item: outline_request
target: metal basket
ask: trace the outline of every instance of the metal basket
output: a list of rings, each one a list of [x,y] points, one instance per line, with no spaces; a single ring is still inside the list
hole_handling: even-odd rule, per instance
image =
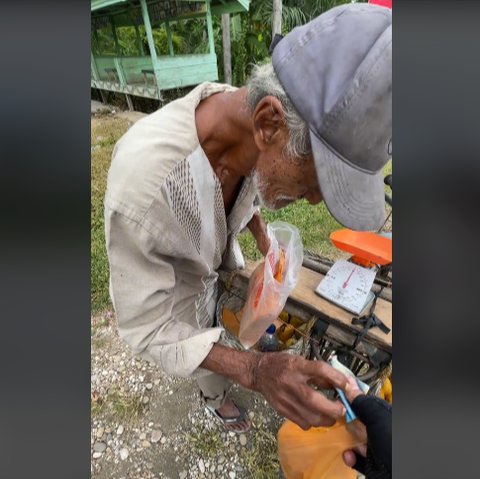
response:
[[[227,292],[224,292],[219,298],[217,303],[216,310],[216,317],[218,326],[224,327],[224,331],[222,334],[222,343],[234,349],[242,351],[246,350],[241,344],[239,340],[235,335],[231,334],[225,326],[222,319],[223,308],[226,307],[235,313],[239,312],[243,308],[244,302],[242,299]]]
[[[222,335],[223,343],[237,350],[243,351],[247,350],[242,345],[237,337],[230,333],[224,326],[222,319],[223,308],[226,307],[235,313],[239,312],[244,306],[244,300],[225,291],[218,299],[216,310],[216,317],[218,325],[224,328],[224,332]],[[310,342],[308,339],[310,331],[316,319],[312,318],[308,323],[306,330],[306,337],[299,338],[293,346],[281,350],[281,352],[304,357],[309,357],[310,353]]]

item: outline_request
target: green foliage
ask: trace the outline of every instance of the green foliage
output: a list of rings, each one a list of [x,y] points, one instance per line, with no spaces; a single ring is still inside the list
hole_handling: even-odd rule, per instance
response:
[[[249,11],[231,16],[232,83],[237,86],[241,86],[245,84],[254,64],[263,63],[269,56],[268,52],[271,41],[272,0],[251,0]],[[207,53],[209,48],[207,31],[205,18],[193,18],[170,22],[174,54],[192,54]],[[282,15],[283,34],[287,33],[297,26],[304,24],[320,14],[338,5],[351,2],[348,0],[283,0]],[[134,26],[117,28],[118,41],[122,55],[140,55],[141,52]],[[224,82],[223,71],[223,53],[221,19],[220,14],[212,17],[215,48],[219,70],[219,80]],[[115,55],[115,48],[111,28],[108,27],[97,31],[99,49],[101,54]],[[153,27],[153,33],[156,50],[158,55],[169,55],[166,29],[164,24]],[[140,24],[139,31],[145,56],[150,54],[144,26]],[[92,34],[92,45],[97,45]]]
[[[231,16],[232,83],[237,86],[241,86],[245,84],[253,65],[263,63],[269,56],[269,49],[272,38],[271,30],[272,8],[272,0],[252,0],[248,12]],[[295,27],[306,23],[320,14],[337,5],[351,2],[347,0],[284,0],[282,11],[282,33],[286,34]],[[215,46],[219,68],[220,80],[223,81],[223,51],[221,25],[221,17],[213,17],[214,24]]]
[[[282,5],[282,32],[284,35],[297,26],[303,25],[319,15],[336,6],[347,3],[355,3],[354,1],[348,0],[283,0]],[[254,0],[252,3],[256,8],[255,14],[257,19],[267,24],[271,23],[271,18],[273,6],[273,0]]]
[[[121,51],[122,55],[127,56],[136,56],[141,54],[138,43],[136,33],[134,27],[118,27],[117,30],[117,37],[118,41]]]
[[[153,36],[157,55],[169,55],[169,51],[168,40],[167,32],[165,28],[153,30]],[[185,43],[183,38],[179,35],[172,33],[172,42],[174,54],[182,53],[185,48]],[[147,41],[145,34],[145,42]]]
[[[174,54],[183,54],[204,53],[208,52],[208,38],[204,19],[190,19],[170,23],[171,35]],[[117,27],[116,32],[121,56],[140,56],[142,53],[134,26],[127,27]],[[102,29],[97,31],[98,42],[95,41],[95,37],[93,33],[91,40],[96,51],[103,55],[116,55],[115,46],[111,29]],[[157,55],[169,55],[168,39],[166,27],[162,26],[151,29]],[[143,48],[143,55],[150,55],[147,36],[144,25],[138,26],[140,42]]]
[[[253,65],[261,62],[268,57],[268,50],[271,40],[270,34],[265,26],[260,22],[253,18],[254,13],[251,10],[248,12],[231,16],[231,50],[232,72],[232,85],[241,86],[245,84]],[[224,81],[223,72],[223,50],[221,21],[221,17],[213,17],[213,27],[215,43],[215,49],[217,56],[217,62],[219,66],[219,75],[220,81]]]
[[[172,23],[171,28],[173,33],[174,31],[176,36],[182,39],[182,48],[174,53],[187,54],[195,54],[208,53],[209,49],[208,36],[206,22],[205,18],[192,18],[194,19],[180,20]]]
[[[94,35],[92,31],[92,40],[91,38],[92,43],[95,47],[95,49],[99,54],[110,55],[115,55],[115,46],[113,38],[111,29],[107,28],[103,28],[96,31],[96,40]]]
[[[286,33],[296,26],[304,24],[309,20],[309,15],[306,10],[297,4],[306,2],[289,2],[284,0],[282,4],[282,33]],[[255,8],[254,15],[255,19],[266,26],[271,31],[271,24],[273,5],[273,0],[253,1],[252,5],[255,4],[256,10]]]

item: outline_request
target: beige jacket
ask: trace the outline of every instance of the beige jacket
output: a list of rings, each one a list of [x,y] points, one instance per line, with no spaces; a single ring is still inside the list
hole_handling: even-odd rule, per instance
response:
[[[230,268],[243,267],[243,258],[235,237],[246,225],[254,213],[254,199],[256,194],[250,178],[246,178],[232,211],[227,219],[225,215],[221,185],[199,143],[195,121],[195,109],[201,100],[214,93],[235,89],[226,85],[203,83],[183,98],[170,103],[161,109],[137,122],[116,144],[108,177],[105,205],[106,244],[110,268],[110,294],[116,311],[120,335],[131,347],[134,353],[153,361],[168,373],[180,376],[199,376],[208,373],[199,366],[215,343],[220,340],[222,328],[212,327],[215,313],[217,270],[223,262]]]

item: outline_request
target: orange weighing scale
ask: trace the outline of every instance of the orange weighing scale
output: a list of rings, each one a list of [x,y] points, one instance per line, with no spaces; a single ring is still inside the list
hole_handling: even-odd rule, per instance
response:
[[[317,294],[348,311],[358,315],[374,301],[375,295],[371,290],[378,268],[392,263],[392,239],[377,233],[367,232],[360,232],[347,229],[343,229],[333,232],[330,236],[332,243],[341,250],[353,254],[349,260],[339,260],[334,263],[315,290]]]

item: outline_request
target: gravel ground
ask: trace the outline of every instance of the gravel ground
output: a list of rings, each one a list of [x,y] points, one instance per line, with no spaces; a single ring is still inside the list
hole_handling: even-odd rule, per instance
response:
[[[247,409],[253,426],[251,431],[240,435],[226,432],[201,405],[195,382],[167,376],[153,364],[132,356],[127,346],[118,336],[113,312],[92,319],[92,346],[91,381],[92,403],[91,444],[91,468],[92,478],[105,479],[132,479],[243,478],[266,479],[283,477],[276,456],[277,451],[276,434],[282,420],[260,395],[235,387],[232,395]]]

